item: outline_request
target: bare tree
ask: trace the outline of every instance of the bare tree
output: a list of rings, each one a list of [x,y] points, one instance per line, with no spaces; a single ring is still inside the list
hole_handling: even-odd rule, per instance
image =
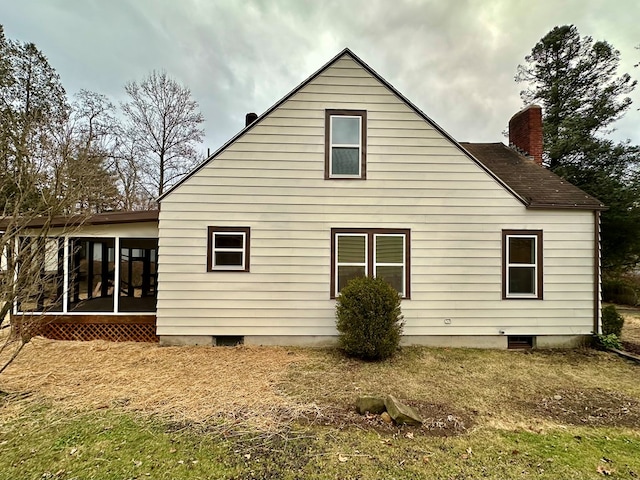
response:
[[[70,110],[70,114],[66,122],[56,133],[57,154],[54,158],[58,161],[57,169],[60,179],[56,184],[59,188],[71,188],[80,184],[82,188],[76,191],[77,201],[72,213],[98,213],[118,209],[120,202],[120,196],[116,182],[111,153],[116,142],[117,122],[114,115],[115,108],[104,95],[82,89],[76,96]]]
[[[0,333],[0,374],[29,341],[44,318],[41,313],[49,309],[54,309],[61,301],[63,293],[60,252],[60,240],[51,234],[54,219],[74,214],[72,230],[81,224],[92,208],[86,208],[86,187],[90,180],[96,185],[104,185],[104,175],[96,175],[95,162],[87,160],[96,156],[98,139],[93,119],[86,122],[80,119],[93,118],[77,110],[78,114],[68,105],[65,92],[55,71],[34,44],[7,40],[0,25]],[[9,314],[14,306],[18,304],[24,313],[18,323],[9,323]]]
[[[192,167],[198,159],[197,144],[201,142],[204,132],[201,126],[204,120],[196,101],[192,99],[190,90],[168,76],[166,72],[153,71],[139,83],[131,82],[124,87],[130,101],[122,104],[122,109],[127,121],[126,132],[130,140],[129,144],[137,147],[137,165],[149,198],[162,195],[166,188],[173,184]]]

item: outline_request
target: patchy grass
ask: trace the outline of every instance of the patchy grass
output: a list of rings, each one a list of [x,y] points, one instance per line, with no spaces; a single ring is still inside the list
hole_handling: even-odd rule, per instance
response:
[[[625,317],[625,322],[622,333],[622,340],[629,341],[640,344],[640,308],[636,308],[617,306],[618,310]]]
[[[640,355],[640,308],[636,307],[621,306],[617,306],[618,311],[622,314],[625,320],[621,336],[621,340],[625,349],[626,350],[637,355]]]
[[[196,347],[162,348],[155,345],[97,342],[75,343],[37,339],[0,378],[0,390],[11,393],[0,396],[0,479],[217,478],[440,478],[444,479],[483,478],[637,478],[640,474],[640,367],[610,354],[591,350],[522,352],[461,349],[406,348],[386,363],[373,363],[348,359],[334,350],[238,347]],[[387,425],[376,416],[357,416],[352,405],[360,393],[392,394],[419,409],[427,421],[424,427],[399,427]]]
[[[484,430],[450,438],[412,436],[401,430],[387,437],[371,430],[308,427],[267,436],[256,433],[225,437],[197,428],[180,428],[151,417],[105,410],[63,415],[60,410],[28,401],[12,400],[12,415],[0,421],[0,438],[4,438],[0,452],[0,479],[144,479],[238,479],[253,478],[265,479],[330,478],[348,479],[393,478],[474,479],[537,478],[564,479],[568,478],[597,479],[606,475],[612,478],[636,478],[640,473],[640,435],[636,432],[618,429],[581,427],[549,431],[542,434],[524,431]]]
[[[307,361],[291,365],[289,376],[280,384],[280,388],[299,402],[314,402],[346,412],[360,393],[393,394],[402,399],[425,401],[443,406],[443,413],[466,412],[474,418],[477,426],[505,429],[525,429],[535,431],[564,424],[569,419],[557,417],[557,410],[579,410],[605,408],[611,415],[601,412],[607,420],[597,419],[598,424],[640,426],[640,413],[635,399],[640,398],[640,385],[637,367],[608,354],[591,350],[563,351],[534,351],[530,353],[490,350],[408,348],[387,363],[367,363],[345,358],[336,351],[309,351]],[[582,415],[568,423],[593,424],[594,416]],[[545,411],[544,405],[549,404],[549,399],[558,405],[556,411]],[[630,411],[617,420],[618,411],[630,407],[629,402],[634,403]]]

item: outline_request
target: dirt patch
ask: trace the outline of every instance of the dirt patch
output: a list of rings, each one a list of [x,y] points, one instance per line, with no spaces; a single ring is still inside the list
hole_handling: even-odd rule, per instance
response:
[[[535,413],[545,418],[550,418],[563,423],[577,425],[640,427],[640,402],[617,392],[596,389],[594,390],[563,390],[551,393],[545,396],[532,406]]]
[[[626,341],[622,341],[623,350],[629,353],[640,356],[640,344],[634,342]]]
[[[353,428],[372,429],[381,434],[392,437],[403,436],[410,437],[415,436],[450,437],[466,433],[474,424],[474,416],[468,413],[456,410],[447,405],[422,403],[418,401],[406,401],[405,403],[416,409],[424,421],[421,426],[399,425],[385,422],[380,415],[370,414],[361,415],[356,412],[354,406],[338,408],[324,408],[322,416],[317,416],[308,420],[317,424],[344,429]]]

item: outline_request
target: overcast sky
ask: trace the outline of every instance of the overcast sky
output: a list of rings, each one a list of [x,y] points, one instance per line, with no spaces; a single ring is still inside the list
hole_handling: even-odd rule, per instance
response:
[[[459,141],[504,141],[502,134],[511,115],[523,107],[518,93],[522,87],[513,81],[516,69],[538,40],[556,25],[575,24],[581,34],[608,41],[622,53],[621,71],[640,79],[640,69],[632,66],[640,60],[640,51],[633,48],[640,43],[640,0],[627,0],[205,0],[0,0],[0,21],[8,38],[34,42],[46,55],[70,95],[84,88],[105,94],[116,103],[124,99],[123,84],[140,79],[153,69],[163,69],[192,90],[206,120],[204,149],[216,149],[244,126],[244,114],[250,111],[260,114],[347,46]],[[615,138],[640,142],[640,86],[632,95],[634,106],[618,124]]]

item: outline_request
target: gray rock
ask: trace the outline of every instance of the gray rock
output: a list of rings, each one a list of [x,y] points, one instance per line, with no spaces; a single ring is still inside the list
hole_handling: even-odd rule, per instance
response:
[[[385,402],[384,398],[378,396],[370,395],[363,395],[358,397],[356,401],[356,410],[359,414],[363,415],[367,412],[374,414],[380,414],[385,411]]]
[[[380,416],[381,419],[386,423],[392,423],[393,421],[390,415],[385,410]]]
[[[385,399],[384,403],[387,411],[393,420],[398,424],[421,425],[423,420],[415,409],[409,406],[403,404],[390,394]]]

